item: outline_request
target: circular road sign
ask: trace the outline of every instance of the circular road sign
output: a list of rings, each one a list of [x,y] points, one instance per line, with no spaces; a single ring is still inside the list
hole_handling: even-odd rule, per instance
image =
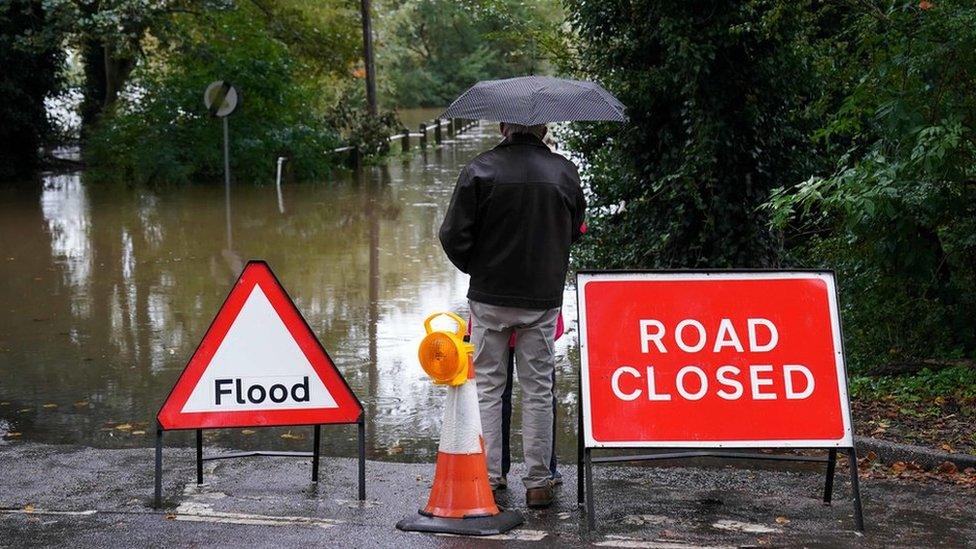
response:
[[[207,88],[204,94],[204,101],[207,108],[212,115],[219,117],[225,117],[233,113],[237,107],[239,98],[237,90],[231,85],[229,81],[219,80],[210,84]]]

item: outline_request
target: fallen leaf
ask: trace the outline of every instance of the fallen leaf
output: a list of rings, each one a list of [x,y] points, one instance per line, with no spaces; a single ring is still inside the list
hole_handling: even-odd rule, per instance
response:
[[[35,512],[35,506],[32,504],[26,504],[23,509],[25,513],[31,513]]]
[[[58,404],[54,403],[47,403],[43,405],[43,408],[50,409],[57,408],[58,406]]]
[[[878,456],[877,455],[874,451],[869,451],[865,457],[869,462],[872,462],[876,460]]]
[[[85,407],[87,407],[90,403],[86,400],[82,400],[84,401],[79,401],[74,403],[74,406],[78,408]]]
[[[283,434],[282,434],[280,438],[294,440],[300,440],[304,439],[304,435],[298,434],[294,434],[290,431],[287,432]]]
[[[8,438],[14,438],[21,437],[23,433],[19,432],[8,432],[5,436]]]
[[[0,406],[9,406],[11,403],[7,401],[3,402],[0,402]]]
[[[956,474],[958,471],[956,464],[950,461],[945,461],[937,467],[938,471],[945,474]]]
[[[951,453],[955,453],[957,451],[948,443],[942,443],[940,446],[941,449],[947,452]]]
[[[907,467],[906,463],[902,461],[897,461],[891,465],[891,469],[894,474],[899,474],[905,471]]]
[[[787,517],[783,516],[778,516],[774,519],[776,523],[782,525],[787,524],[791,522]]]
[[[388,455],[400,454],[404,452],[404,448],[399,445],[395,445],[390,447],[387,450]]]
[[[123,431],[131,430],[133,428],[131,424],[127,423],[125,423],[115,426],[115,429]]]
[[[177,515],[172,513],[169,513],[165,515],[165,519],[168,520],[175,520],[177,517]]]
[[[142,430],[136,430],[131,432],[132,435],[145,435],[146,431]]]
[[[246,435],[251,435],[255,434],[256,431],[249,429],[243,429],[241,432],[241,434]]]
[[[32,411],[32,408],[25,408],[18,410],[18,413],[24,413]]]

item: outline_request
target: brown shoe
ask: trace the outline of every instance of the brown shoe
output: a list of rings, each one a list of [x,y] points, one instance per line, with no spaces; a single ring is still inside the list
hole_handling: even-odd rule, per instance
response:
[[[549,507],[554,502],[554,491],[552,487],[548,485],[540,487],[527,489],[526,494],[526,505],[530,508],[540,509]]]

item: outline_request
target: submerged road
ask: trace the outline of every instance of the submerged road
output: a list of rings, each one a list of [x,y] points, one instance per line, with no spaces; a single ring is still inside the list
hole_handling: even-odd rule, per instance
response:
[[[310,459],[256,458],[205,462],[205,485],[195,485],[193,450],[181,448],[165,450],[164,509],[152,510],[152,449],[107,449],[28,443],[0,445],[0,547],[46,546],[97,547],[168,546],[240,547],[245,546],[429,547],[503,547],[590,546],[635,548],[768,546],[949,547],[976,546],[976,494],[941,484],[872,480],[862,483],[867,529],[864,535],[852,531],[850,493],[843,475],[837,475],[834,505],[826,508],[820,501],[822,472],[808,467],[783,470],[713,467],[600,467],[596,469],[597,529],[586,533],[583,514],[576,507],[575,468],[562,466],[567,481],[554,508],[541,511],[526,510],[517,467],[510,479],[511,488],[500,502],[522,510],[527,520],[522,527],[497,538],[480,539],[398,532],[393,524],[425,503],[433,472],[433,464],[367,462],[367,501],[356,501],[356,461],[346,458],[325,458],[321,466],[322,482],[310,484]]]

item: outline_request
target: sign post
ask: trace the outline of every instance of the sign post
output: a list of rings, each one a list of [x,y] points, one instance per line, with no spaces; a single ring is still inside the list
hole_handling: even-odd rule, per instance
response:
[[[230,199],[230,176],[229,153],[229,134],[228,119],[229,115],[236,111],[239,100],[239,94],[229,81],[219,80],[211,83],[206,89],[204,95],[204,103],[210,114],[222,119],[223,139],[223,152],[225,176],[225,197],[228,250],[232,249]]]
[[[164,430],[196,430],[196,483],[203,484],[203,461],[256,456],[312,457],[312,482],[318,482],[321,426],[331,424],[356,424],[358,428],[359,476],[359,500],[365,500],[365,422],[362,405],[266,263],[262,261],[249,261],[157,415],[154,507],[160,507],[162,486],[162,443]],[[313,452],[242,452],[203,457],[203,429],[272,426],[313,426]]]
[[[579,502],[587,505],[587,525],[594,527],[592,464],[697,457],[823,462],[828,466],[823,496],[825,505],[830,503],[837,452],[842,450],[849,458],[856,529],[864,530],[836,287],[832,271],[650,271],[616,272],[582,271],[577,275],[580,344],[579,489]],[[827,449],[827,457],[746,453],[740,450],[754,448]],[[593,457],[594,450],[657,448],[656,454]]]

